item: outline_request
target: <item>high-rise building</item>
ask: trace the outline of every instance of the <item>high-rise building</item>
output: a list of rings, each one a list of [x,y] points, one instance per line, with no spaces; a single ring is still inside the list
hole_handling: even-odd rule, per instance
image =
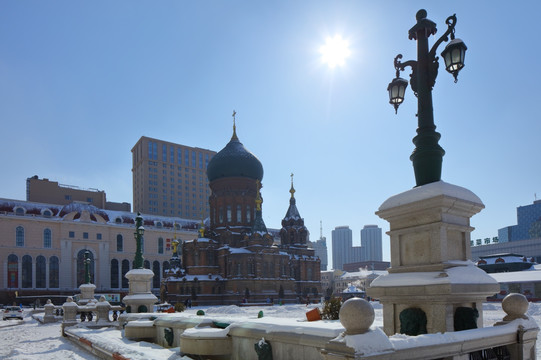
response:
[[[176,216],[188,219],[201,219],[209,216],[209,205],[208,200],[210,193],[206,171],[209,161],[217,153],[210,150],[187,146],[142,136],[132,149],[133,201],[134,212],[167,216]]]
[[[328,261],[327,249],[326,242],[326,237],[320,237],[317,241],[313,243],[313,248],[315,251],[315,255],[320,258],[321,264],[321,271],[327,271]]]
[[[363,249],[363,255],[360,261],[382,261],[382,229],[375,225],[365,225],[361,232],[361,246]]]
[[[498,230],[498,242],[510,242],[530,239],[539,238],[541,237],[541,200],[536,200],[533,204],[517,207],[517,225],[509,226]]]
[[[321,271],[327,271],[328,262],[328,258],[326,241],[326,237],[323,236],[322,227],[322,223],[320,220],[320,238],[315,242],[311,243],[313,248],[315,251],[315,255],[320,258],[321,264]]]
[[[332,232],[332,251],[333,269],[338,270],[343,270],[343,264],[351,262],[352,248],[352,232],[349,226],[337,226]]]

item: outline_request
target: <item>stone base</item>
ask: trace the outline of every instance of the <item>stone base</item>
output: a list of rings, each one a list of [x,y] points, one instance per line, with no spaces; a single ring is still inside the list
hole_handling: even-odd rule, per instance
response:
[[[482,201],[470,191],[458,186],[439,181],[414,188],[389,198],[380,207],[376,214],[390,222],[389,234],[391,243],[391,266],[388,270],[388,275],[378,277],[367,290],[368,295],[379,300],[383,304],[384,330],[388,336],[401,332],[400,313],[407,308],[419,308],[426,314],[426,332],[431,333],[454,331],[454,315],[457,308],[462,307],[477,309],[479,313],[476,326],[483,327],[482,304],[486,299],[499,291],[499,285],[495,280],[471,262],[470,234],[473,229],[470,225],[470,218],[484,207]]]

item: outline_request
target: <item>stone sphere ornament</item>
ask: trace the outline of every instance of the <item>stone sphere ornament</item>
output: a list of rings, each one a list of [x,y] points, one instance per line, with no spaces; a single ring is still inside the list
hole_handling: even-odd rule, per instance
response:
[[[527,319],[529,318],[525,315],[528,309],[529,305],[527,298],[523,295],[518,293],[511,293],[504,298],[502,302],[502,307],[503,311],[507,314],[503,319],[505,321],[511,321],[517,319]]]
[[[370,327],[373,323],[375,318],[375,313],[373,308],[369,302],[364,299],[354,297],[343,303],[339,312],[339,320],[346,330],[344,335],[351,335],[362,334],[368,331]]]

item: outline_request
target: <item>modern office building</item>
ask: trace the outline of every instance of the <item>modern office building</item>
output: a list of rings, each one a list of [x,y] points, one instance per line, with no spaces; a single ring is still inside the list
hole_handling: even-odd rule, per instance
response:
[[[312,243],[313,247],[315,251],[315,256],[319,257],[319,258],[321,262],[321,266],[320,270],[322,271],[326,271],[327,270],[328,262],[328,256],[326,242],[326,237],[319,237],[321,238]]]
[[[343,270],[343,264],[351,262],[352,252],[352,230],[347,226],[337,226],[332,232],[332,251],[333,269],[338,270]]]
[[[536,200],[533,204],[517,207],[517,225],[509,226],[498,230],[498,242],[501,243],[532,239],[541,237],[541,200]]]
[[[88,203],[100,209],[123,211],[131,212],[131,204],[125,202],[121,203],[111,202],[106,201],[106,192],[96,189],[83,189],[77,186],[60,184],[45,178],[40,180],[37,175],[27,178],[26,185],[26,201],[50,204],[63,205],[67,205],[74,202]]]
[[[209,217],[209,204],[208,200],[210,193],[209,183],[206,174],[207,165],[216,152],[209,150],[177,144],[143,136],[137,142],[132,149],[133,203],[134,212],[165,216],[176,216],[188,219],[200,219]]]
[[[382,261],[382,229],[375,225],[365,225],[360,233],[361,237],[361,247],[364,249],[363,254],[361,261]]]

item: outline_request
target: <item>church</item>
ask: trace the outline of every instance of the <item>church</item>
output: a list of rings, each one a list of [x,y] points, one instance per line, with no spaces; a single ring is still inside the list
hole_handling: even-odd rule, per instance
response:
[[[237,136],[234,124],[230,142],[209,161],[207,175],[211,192],[209,199],[210,214],[208,222],[201,224],[198,237],[192,240],[175,243],[171,266],[165,274],[162,296],[172,303],[190,301],[199,305],[273,302],[277,303],[305,301],[321,297],[320,272],[320,260],[309,246],[308,232],[296,206],[295,191],[292,178],[289,206],[281,224],[279,244],[275,243],[263,220],[261,191],[263,175],[263,166],[256,156],[246,149]]]

